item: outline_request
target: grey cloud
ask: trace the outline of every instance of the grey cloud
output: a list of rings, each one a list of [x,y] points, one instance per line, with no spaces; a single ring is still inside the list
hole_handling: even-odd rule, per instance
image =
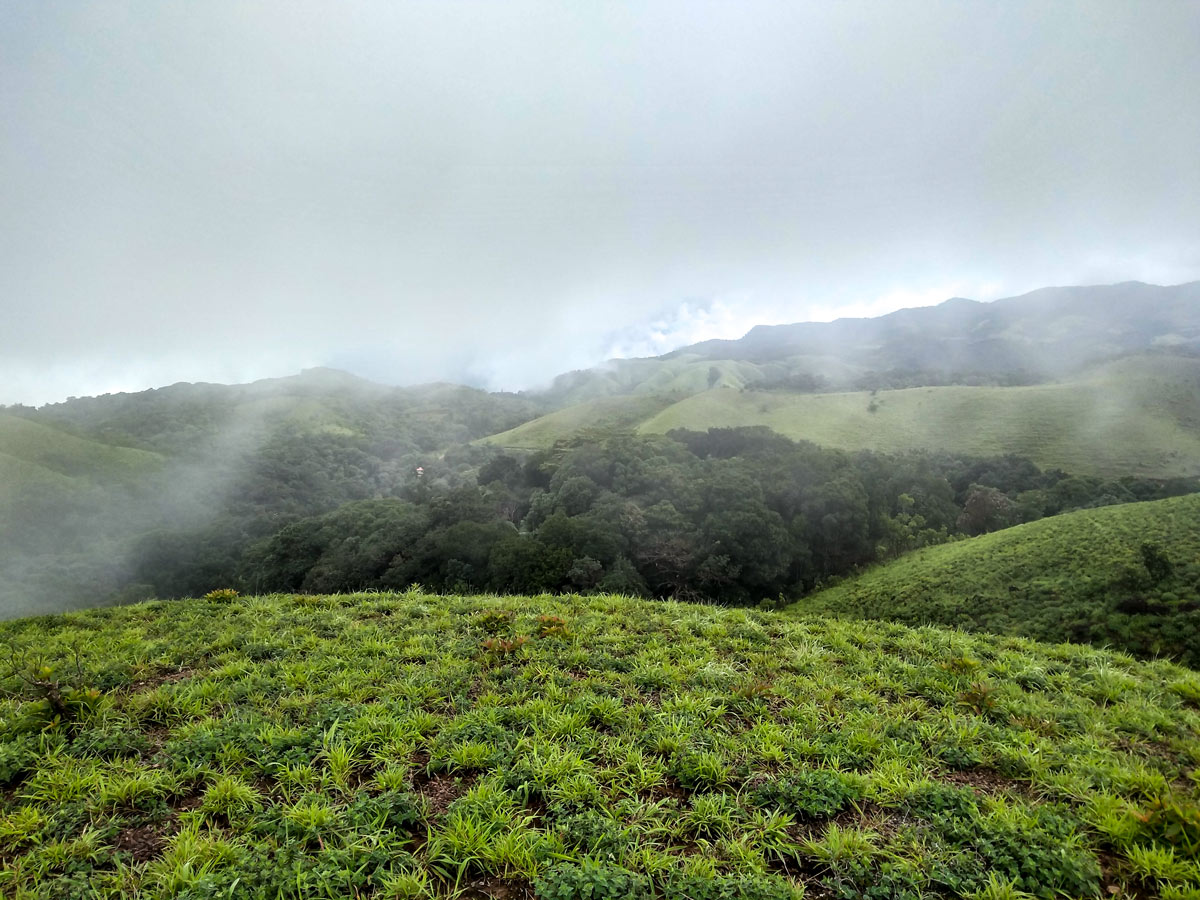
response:
[[[1181,281],[1200,278],[1200,99],[1200,9],[1194,3],[873,3],[802,4],[276,3],[34,4],[0,1],[0,402],[37,401],[121,385],[273,375],[324,362],[401,382],[463,377],[511,389],[602,359],[638,323],[655,321],[688,300],[743,296],[746,328],[763,316],[790,318],[944,284],[1002,284],[1009,294],[1044,284],[1126,280]]]

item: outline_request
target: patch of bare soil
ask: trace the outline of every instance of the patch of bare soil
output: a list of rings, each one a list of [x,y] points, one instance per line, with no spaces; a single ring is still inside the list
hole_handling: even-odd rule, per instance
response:
[[[460,896],[474,900],[482,898],[491,898],[491,900],[533,900],[534,892],[531,884],[523,880],[507,880],[490,877],[484,877],[471,882],[465,886],[465,892]]]
[[[179,829],[173,816],[168,822],[127,828],[119,832],[114,843],[115,850],[131,854],[134,863],[139,864],[147,862],[160,856],[165,846],[167,838]]]
[[[1007,792],[1022,794],[1029,794],[1032,786],[1027,782],[1007,777],[993,770],[979,767],[968,769],[942,775],[941,780],[956,785],[970,788],[979,793],[992,795]]]
[[[175,683],[190,678],[195,674],[195,670],[189,666],[182,666],[176,669],[167,669],[149,676],[144,679],[132,682],[127,686],[127,690],[135,693],[153,689],[163,684]]]
[[[450,804],[468,790],[476,779],[474,775],[462,776],[454,776],[446,774],[433,776],[417,787],[417,793],[424,797],[429,805],[430,814],[432,818],[439,818],[444,816]]]

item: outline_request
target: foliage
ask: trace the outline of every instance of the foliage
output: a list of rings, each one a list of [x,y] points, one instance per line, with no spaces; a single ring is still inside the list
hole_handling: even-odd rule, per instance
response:
[[[820,613],[890,619],[914,624],[929,623],[1023,635],[1047,641],[1084,641],[1117,647],[1142,656],[1171,655],[1194,667],[1200,663],[1200,536],[1200,494],[1177,498],[1074,512],[956,543],[925,549],[868,571],[807,598],[789,608],[795,613]]]
[[[18,897],[193,898],[462,897],[479,885],[515,896],[762,900],[797,896],[1018,898],[1112,894],[1159,882],[1179,897],[1200,889],[1194,858],[1200,784],[1193,778],[1200,712],[1188,699],[1196,675],[1165,661],[1145,662],[1093,648],[881,623],[797,619],[776,613],[613,597],[441,597],[413,591],[404,594],[286,595],[150,603],[0,624],[0,637],[16,647],[37,647],[44,664],[104,690],[96,705],[70,729],[41,727],[40,702],[14,672],[5,677],[0,719],[1,894]],[[986,710],[961,700],[977,683],[992,686]],[[486,640],[519,646],[519,652],[480,652]]]

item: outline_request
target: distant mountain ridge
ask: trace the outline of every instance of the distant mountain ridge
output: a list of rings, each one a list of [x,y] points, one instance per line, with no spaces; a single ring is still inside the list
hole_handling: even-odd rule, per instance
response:
[[[654,358],[609,361],[601,366],[560,375],[546,393],[561,405],[617,394],[640,392],[695,392],[716,386],[824,390],[847,390],[957,383],[1028,384],[1064,377],[1098,362],[1161,349],[1179,353],[1200,353],[1200,281],[1164,287],[1134,281],[1111,285],[1043,288],[1020,296],[987,302],[954,297],[936,306],[905,309],[878,317],[756,326],[740,339],[703,341]]]

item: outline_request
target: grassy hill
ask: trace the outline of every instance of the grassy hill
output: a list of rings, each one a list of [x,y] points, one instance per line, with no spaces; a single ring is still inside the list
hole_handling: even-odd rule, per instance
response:
[[[0,624],[0,635],[33,674],[2,683],[10,697],[0,709],[0,892],[19,897],[258,898],[724,898],[969,896],[979,898],[1196,896],[1200,745],[1200,675],[1165,662],[1148,663],[1092,648],[888,624],[792,619],[783,615],[617,598],[442,598],[412,592],[402,595],[282,596],[155,603]],[[56,678],[64,712],[58,720],[45,697]]]
[[[1027,384],[1065,377],[1097,362],[1170,347],[1193,353],[1200,351],[1200,282],[1165,287],[1133,282],[1110,285],[1043,288],[1021,296],[983,303],[956,297],[936,306],[905,309],[878,317],[756,326],[740,339],[703,341],[655,358],[611,360],[599,367],[559,375],[547,393],[558,405],[635,391],[704,390],[715,382],[726,386],[775,385],[816,376],[832,390],[947,384]]]
[[[513,449],[545,449],[553,445],[557,440],[568,437],[583,437],[589,434],[610,435],[617,432],[633,430],[678,400],[678,396],[648,395],[634,395],[602,398],[581,403],[550,413],[498,434],[485,438],[482,442]]]
[[[804,599],[789,610],[886,619],[915,624],[931,623],[1023,635],[1046,640],[1076,640],[1107,643],[1138,654],[1170,654],[1200,668],[1200,495],[1074,512],[955,543],[920,550]],[[1154,583],[1139,551],[1144,542],[1157,543],[1173,566],[1174,572]]]
[[[0,535],[20,524],[20,516],[29,508],[64,507],[99,488],[132,483],[162,471],[164,458],[156,453],[112,445],[76,436],[58,428],[16,416],[0,413],[0,517],[6,520],[0,527]]]
[[[1041,465],[1083,474],[1195,475],[1200,469],[1200,359],[1188,357],[1143,357],[1120,360],[1070,382],[1016,387],[931,387],[869,393],[813,394],[746,393],[716,390],[699,394],[673,405],[640,426],[642,432],[661,433],[674,429],[765,425],[790,437],[844,449],[903,450],[939,450],[976,455],[1016,452]]]
[[[0,413],[0,455],[36,467],[46,474],[34,477],[54,479],[54,475],[102,480],[137,478],[160,467],[163,459],[159,454],[105,443],[77,436],[50,425],[17,416]]]
[[[655,409],[662,400],[634,395],[570,407],[490,438],[491,443],[514,448],[545,448],[558,440],[613,423],[645,433],[663,433],[678,428],[692,429],[763,425],[789,437],[836,448],[890,451],[931,450],[981,456],[1012,453],[1029,457],[1043,467],[1058,467],[1074,473],[1113,476],[1132,474],[1160,477],[1200,475],[1200,357],[1146,356],[1123,359],[1092,370],[1072,381],[1017,387],[938,386],[868,393],[794,393],[711,388]]]

